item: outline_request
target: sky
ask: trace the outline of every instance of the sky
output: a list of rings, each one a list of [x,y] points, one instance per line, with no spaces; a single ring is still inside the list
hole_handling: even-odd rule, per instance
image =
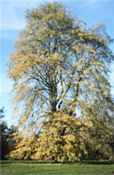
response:
[[[25,17],[26,11],[27,9],[31,9],[47,2],[54,2],[55,0],[0,0],[0,10],[1,8],[0,15],[0,107],[5,107],[5,111],[6,119],[9,125],[14,123],[14,118],[12,118],[12,112],[13,114],[12,107],[13,107],[12,100],[12,92],[13,94],[12,86],[12,82],[8,77],[8,68],[9,58],[11,54],[12,54],[14,50],[14,46],[15,42],[18,37],[19,33],[24,29],[26,22]],[[74,17],[77,17],[86,22],[89,27],[91,27],[98,23],[103,24],[105,25],[108,32],[111,37],[114,38],[114,0],[56,0],[57,3],[58,2],[62,3]],[[112,87],[111,90],[114,97],[114,62],[110,68],[111,73],[110,74],[110,82]],[[109,47],[111,47],[114,52],[114,44],[113,44]]]

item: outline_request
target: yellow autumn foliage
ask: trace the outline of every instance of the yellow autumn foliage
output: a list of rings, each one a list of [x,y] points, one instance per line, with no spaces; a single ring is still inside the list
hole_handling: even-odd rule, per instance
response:
[[[13,54],[11,58],[11,61],[14,63],[12,67],[9,72],[9,75],[14,78],[20,77],[24,75],[23,74],[27,72],[32,69],[33,66],[39,65],[45,63],[43,59],[41,58],[39,58],[39,56],[35,54],[27,54],[23,53],[25,54],[20,53],[16,52],[18,53]]]
[[[80,132],[81,132],[80,128],[83,127],[85,128],[85,132],[88,128],[83,125],[79,119],[77,119],[68,115],[61,111],[52,114],[52,119],[46,122],[45,122],[41,133],[39,137],[38,146],[38,147],[34,156],[32,156],[36,158],[35,159],[47,160],[64,161],[73,161],[78,160],[80,159],[82,154],[81,155],[80,150],[81,150],[84,154],[85,150],[80,149],[81,144],[82,143],[87,139],[88,135],[86,132],[85,137],[85,138],[80,139],[81,135]],[[80,142],[80,145],[77,143]]]
[[[111,147],[109,144],[109,142],[111,138],[111,132],[109,128],[100,121],[95,121],[91,120],[88,116],[88,118],[87,122],[86,120],[80,121],[80,126],[79,123],[79,119],[70,116],[62,111],[58,111],[60,112],[53,113],[51,118],[49,118],[49,120],[44,122],[42,129],[38,135],[33,137],[29,137],[19,136],[13,135],[14,140],[16,141],[15,144],[14,149],[10,152],[9,157],[12,159],[24,159],[43,160],[47,161],[52,160],[58,162],[64,162],[68,161],[72,162],[77,161],[84,159],[100,159],[98,160],[105,159],[112,159],[113,157],[113,152]],[[90,124],[92,121],[92,125]]]
[[[96,30],[86,28],[78,19],[73,19],[65,10],[63,6],[57,3],[50,3],[35,9],[34,9],[27,13],[27,24],[17,42],[15,53],[11,56],[9,69],[9,74],[12,79],[14,79],[15,84],[14,89],[16,93],[16,101],[18,102],[21,114],[20,123],[29,125],[30,119],[34,124],[34,119],[43,117],[44,122],[37,139],[31,141],[24,138],[16,144],[15,149],[10,155],[15,159],[26,159],[28,158],[41,160],[70,161],[74,161],[84,159],[93,158],[97,151],[99,157],[109,158],[112,152],[111,148],[107,152],[108,142],[110,138],[110,132],[108,132],[108,127],[99,120],[92,120],[96,110],[101,107],[95,107],[93,112],[89,112],[88,116],[86,116],[86,112],[88,104],[94,104],[100,100],[106,103],[111,100],[110,95],[110,86],[107,79],[107,73],[108,71],[107,66],[113,59],[113,55],[108,45],[110,42],[110,38],[103,31],[103,35],[97,34]],[[82,120],[80,118],[76,118],[78,106],[80,109]],[[103,106],[98,115],[99,118],[101,114],[106,115],[104,111],[105,111]],[[107,112],[109,107],[107,104]],[[101,146],[101,145],[103,145],[103,150]]]

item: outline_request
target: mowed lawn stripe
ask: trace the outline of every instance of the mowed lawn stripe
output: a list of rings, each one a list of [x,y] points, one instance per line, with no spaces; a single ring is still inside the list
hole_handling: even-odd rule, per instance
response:
[[[72,164],[36,164],[28,163],[30,164],[22,163],[9,163],[5,164],[2,164],[1,167],[1,171],[2,175],[114,175],[114,164],[107,165],[103,164],[78,164],[80,163]]]

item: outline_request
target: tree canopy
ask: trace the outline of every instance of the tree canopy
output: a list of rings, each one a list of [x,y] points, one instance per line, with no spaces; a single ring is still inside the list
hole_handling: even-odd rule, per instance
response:
[[[28,11],[26,15],[26,27],[21,33],[17,42],[15,52],[11,56],[9,70],[10,77],[14,80],[15,99],[18,103],[18,108],[22,106],[22,112],[20,115],[20,123],[23,124],[28,123],[32,125],[37,123],[38,119],[39,118],[47,116],[47,112],[55,112],[61,110],[72,116],[78,116],[79,110],[81,116],[85,111],[86,105],[91,104],[93,105],[99,102],[99,104],[104,104],[109,107],[112,102],[110,92],[110,84],[108,80],[108,74],[111,62],[114,58],[109,46],[112,41],[102,26],[96,26],[90,29],[81,21],[77,18],[73,18],[61,4],[57,3],[49,3],[38,8]]]
[[[73,161],[85,159],[114,159],[114,151],[113,147],[114,143],[114,129],[112,124],[114,113],[114,104],[111,96],[109,79],[108,79],[111,63],[114,59],[114,56],[110,48],[110,44],[112,40],[102,25],[97,25],[94,27],[88,28],[88,26],[77,18],[72,16],[67,11],[61,4],[55,2],[53,3],[49,3],[27,11],[26,16],[26,24],[25,28],[21,33],[15,45],[15,50],[10,59],[9,70],[9,75],[14,81],[14,92],[15,96],[14,100],[15,108],[19,110],[19,125],[24,126],[25,129],[32,129],[33,135],[25,137],[24,132],[21,136],[19,132],[12,132],[10,136],[10,140],[13,146],[8,155],[9,158],[18,159],[30,159],[62,161]]]

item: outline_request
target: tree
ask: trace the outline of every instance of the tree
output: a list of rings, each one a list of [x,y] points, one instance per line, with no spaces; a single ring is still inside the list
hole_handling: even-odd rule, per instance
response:
[[[14,140],[11,139],[11,135],[17,132],[17,128],[14,126],[12,126],[8,127],[7,124],[4,119],[5,115],[4,112],[4,108],[1,108],[0,111],[0,159],[7,159],[7,157],[9,153],[13,148],[14,143],[13,145],[12,141]]]
[[[89,137],[88,129],[90,128],[92,124],[91,122],[86,123],[81,122],[81,120],[69,115],[64,113],[63,111],[59,111],[59,112],[52,113],[54,114],[48,118],[50,119],[44,123],[42,129],[41,134],[40,132],[39,138],[37,142],[36,148],[32,157],[33,159],[42,160],[51,160],[59,162],[63,162],[67,161],[71,162],[79,160],[87,156],[86,143]]]
[[[70,115],[76,115],[76,109],[78,108],[82,113],[83,111],[82,104],[94,103],[97,101],[101,101],[102,104],[104,99],[110,98],[110,85],[107,78],[108,74],[108,68],[110,63],[113,59],[113,55],[109,47],[110,42],[112,41],[108,35],[107,35],[102,26],[97,26],[89,30],[86,25],[78,20],[71,17],[64,8],[61,4],[55,3],[49,3],[40,7],[27,12],[26,19],[27,17],[27,23],[25,29],[21,34],[16,44],[16,51],[11,57],[9,73],[11,78],[15,81],[14,89],[16,93],[15,99],[22,107],[22,113],[20,119],[20,124],[31,123],[37,123],[38,118],[47,116],[47,112],[54,112],[61,110]]]
[[[68,161],[72,161],[79,160],[85,155],[87,156],[86,145],[85,143],[87,142],[89,136],[87,131],[91,126],[91,122],[86,123],[82,123],[80,120],[70,116],[61,111],[59,112],[53,113],[49,118],[43,125],[39,135],[34,135],[31,137],[27,137],[18,133],[16,135],[15,132],[12,136],[12,140],[16,141],[15,142],[14,148],[12,150],[9,154],[9,158],[16,159],[21,159],[46,160],[52,160],[60,162]]]
[[[0,111],[0,121],[3,117],[4,119],[4,108],[1,108]]]
[[[3,121],[4,115],[5,117],[4,112],[4,108],[1,108],[0,111],[0,159],[4,159],[8,151],[8,145],[7,141],[8,135],[8,129],[7,125],[5,121]]]
[[[9,148],[11,148],[7,156],[9,159],[20,160],[27,160],[25,159],[29,160],[32,159],[32,156],[35,151],[35,147],[37,146],[37,139],[36,135],[29,137],[26,136],[21,134],[20,132],[14,132],[16,133],[12,133],[10,137],[10,139],[12,142],[11,147]]]
[[[89,138],[87,142],[86,143],[86,147],[88,154],[88,155],[86,158],[90,160],[110,160],[114,160],[114,156],[113,143],[114,143],[113,136],[114,130],[113,125],[111,122],[113,118],[109,117],[106,118],[106,116],[104,117],[100,111],[99,113],[99,109],[102,105],[103,104],[99,104],[99,106],[100,107],[90,106],[91,105],[86,106],[84,117],[85,122],[88,123],[88,121],[91,121],[92,125],[93,126],[88,129]],[[108,108],[104,109],[107,110]],[[94,104],[97,105],[98,105],[98,104]]]
[[[113,137],[113,133],[111,128],[104,120],[92,115],[91,108],[88,107],[88,114],[83,120],[80,118],[77,119],[73,116],[71,116],[61,111],[56,112],[50,115],[47,121],[44,122],[41,130],[39,134],[38,135],[34,135],[31,137],[26,137],[25,135],[21,135],[18,133],[12,135],[12,139],[15,143],[13,148],[10,152],[8,156],[9,158],[14,159],[26,159],[50,161],[63,162],[72,162],[82,160],[114,160],[114,156],[113,145],[111,145]]]

